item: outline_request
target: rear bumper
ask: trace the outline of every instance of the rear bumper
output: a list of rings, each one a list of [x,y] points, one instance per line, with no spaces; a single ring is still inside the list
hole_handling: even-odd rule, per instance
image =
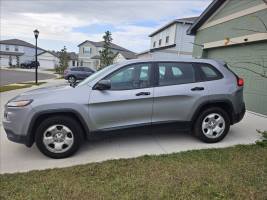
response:
[[[237,113],[236,112],[233,116],[233,121],[232,119],[233,123],[231,124],[234,124],[240,122],[243,118],[245,114],[246,110],[245,105],[244,103],[242,106],[241,112]]]

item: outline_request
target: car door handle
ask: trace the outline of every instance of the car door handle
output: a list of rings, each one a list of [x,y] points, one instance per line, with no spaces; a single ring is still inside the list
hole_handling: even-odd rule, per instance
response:
[[[141,96],[150,95],[150,92],[139,92],[141,93],[137,93],[136,96]]]
[[[199,91],[204,90],[204,87],[195,87],[190,90],[194,91]]]

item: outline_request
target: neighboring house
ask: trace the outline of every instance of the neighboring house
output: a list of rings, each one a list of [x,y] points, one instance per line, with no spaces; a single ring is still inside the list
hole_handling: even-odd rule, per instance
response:
[[[199,58],[205,58],[220,59],[226,61],[232,70],[245,79],[244,95],[247,109],[262,114],[267,115],[267,1],[263,0],[214,0],[207,8],[190,28],[187,33],[195,36],[195,43],[193,52],[193,56]]]
[[[55,52],[47,51],[45,51],[39,54],[38,55],[38,60],[40,65],[39,68],[42,69],[54,69],[56,65],[60,64],[59,63],[59,58],[57,53]]]
[[[0,40],[0,65],[1,67],[18,66],[23,62],[27,61],[31,61],[35,59],[35,46],[29,43],[22,40],[16,39],[10,39],[8,40]],[[38,47],[37,52],[38,54],[45,51],[45,50]]]
[[[131,52],[121,51],[123,52],[119,52],[116,54],[114,59],[113,62],[116,63],[127,60],[132,59],[136,59],[137,57],[137,55],[135,53]]]
[[[103,41],[99,42],[95,42],[87,40],[82,43],[78,45],[79,49],[78,61],[80,66],[89,67],[93,69],[96,69],[100,67],[100,55],[99,51],[103,49],[104,43]],[[133,53],[133,54],[135,53],[131,51],[115,44],[113,43],[111,43],[111,51],[115,54],[119,52],[124,53]]]
[[[69,52],[68,54],[69,62],[68,63],[69,67],[77,67],[78,65],[78,54],[77,54],[74,52]]]
[[[177,19],[172,21],[149,35],[151,39],[150,44],[150,50],[145,51],[138,54],[138,58],[149,58],[153,57],[162,58],[170,58],[179,56],[180,57],[192,57],[194,37],[186,34],[187,29],[194,23],[197,17],[187,18]]]

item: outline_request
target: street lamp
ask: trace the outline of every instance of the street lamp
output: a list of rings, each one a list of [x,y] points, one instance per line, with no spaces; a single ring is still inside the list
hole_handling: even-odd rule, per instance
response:
[[[37,58],[37,41],[39,33],[39,32],[37,29],[32,32],[34,32],[35,40],[36,38],[35,53],[35,83],[37,86],[38,82],[38,76],[37,72],[38,66],[37,61],[38,63]]]

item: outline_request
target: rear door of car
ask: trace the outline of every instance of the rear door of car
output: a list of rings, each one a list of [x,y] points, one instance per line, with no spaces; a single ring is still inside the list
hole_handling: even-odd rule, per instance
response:
[[[152,123],[167,123],[186,122],[190,121],[194,111],[199,104],[206,98],[207,98],[208,92],[206,88],[205,82],[199,82],[199,74],[196,72],[194,64],[189,62],[158,62],[155,70],[156,84],[154,90],[154,99],[153,110]]]

